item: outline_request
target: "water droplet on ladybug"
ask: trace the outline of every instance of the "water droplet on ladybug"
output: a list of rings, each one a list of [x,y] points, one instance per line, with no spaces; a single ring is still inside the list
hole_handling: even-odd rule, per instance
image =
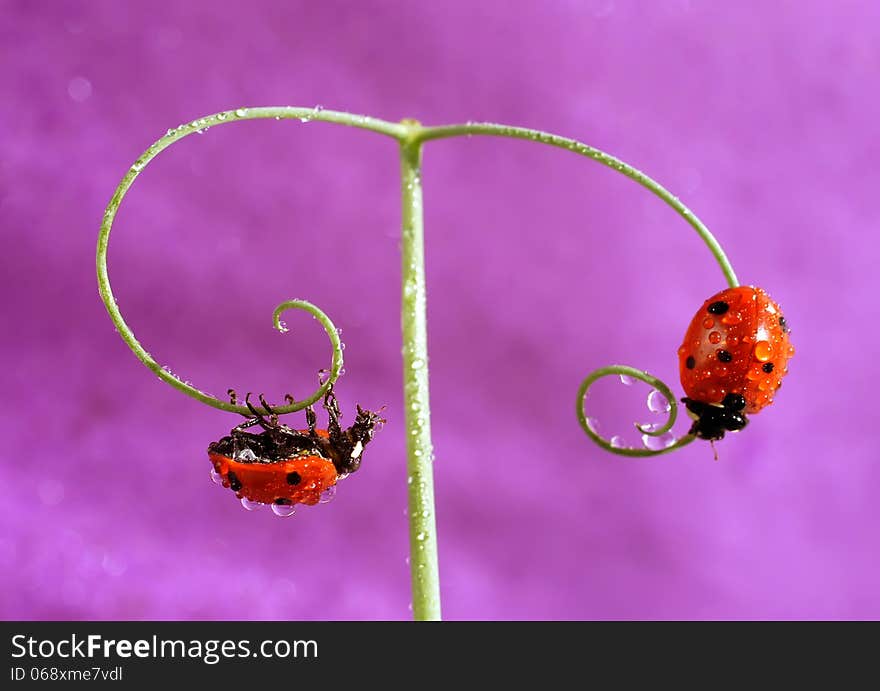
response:
[[[714,327],[715,323],[714,319],[710,317],[708,317],[703,320],[702,324],[705,329],[710,329]]]
[[[772,357],[773,351],[771,344],[765,340],[756,342],[754,349],[755,358],[761,362],[766,362]]]
[[[726,325],[730,325],[739,324],[742,320],[741,314],[738,312],[732,312],[725,315],[721,320],[722,324]]]
[[[296,512],[296,506],[292,504],[272,504],[271,509],[274,514],[280,517],[288,517],[293,516]]]
[[[709,339],[710,343],[715,344],[719,344],[721,340],[721,334],[717,331],[712,331],[709,335]]]
[[[240,501],[242,505],[246,510],[251,511],[258,509],[264,505],[261,502],[253,501],[243,496]]]
[[[223,478],[221,474],[212,468],[211,471],[210,476],[213,483],[222,486],[223,482]]]
[[[335,498],[337,491],[337,485],[332,485],[326,489],[322,492],[319,499],[319,503],[324,504],[330,503]]]
[[[256,454],[249,448],[245,446],[245,448],[238,450],[235,454],[234,460],[241,462],[248,463],[254,462],[257,458]]]

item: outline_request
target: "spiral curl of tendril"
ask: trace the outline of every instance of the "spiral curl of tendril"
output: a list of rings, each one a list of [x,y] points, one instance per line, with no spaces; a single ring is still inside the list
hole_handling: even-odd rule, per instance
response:
[[[678,408],[675,396],[664,382],[646,372],[624,365],[613,365],[594,370],[583,381],[578,390],[576,408],[577,418],[583,430],[598,446],[614,454],[631,457],[648,457],[671,452],[692,442],[696,437],[692,435],[686,435],[676,440],[673,444],[661,449],[616,447],[599,435],[591,426],[585,410],[586,400],[590,386],[602,377],[620,375],[627,376],[645,382],[661,393],[670,406],[667,421],[657,429],[636,423],[635,426],[640,433],[653,437],[662,436],[671,430],[677,418]]]
[[[374,130],[393,136],[397,134],[399,127],[370,118],[306,108],[266,108],[250,109],[242,108],[232,111],[226,111],[192,121],[171,129],[134,162],[116,189],[105,211],[99,235],[96,260],[99,292],[111,319],[123,340],[143,364],[163,381],[190,397],[214,408],[244,415],[252,414],[247,407],[219,399],[183,381],[157,362],[138,340],[122,316],[111,289],[107,265],[107,254],[111,229],[121,202],[134,181],[151,160],[172,144],[189,135],[202,133],[210,127],[249,119],[280,117],[302,120],[324,120]],[[317,306],[305,300],[294,299],[281,303],[273,313],[274,327],[283,333],[287,331],[280,319],[282,313],[290,309],[299,309],[310,313],[322,326],[328,335],[332,350],[331,366],[327,377],[309,397],[274,409],[280,414],[299,411],[321,399],[338,378],[343,364],[342,348],[338,331],[330,318]]]

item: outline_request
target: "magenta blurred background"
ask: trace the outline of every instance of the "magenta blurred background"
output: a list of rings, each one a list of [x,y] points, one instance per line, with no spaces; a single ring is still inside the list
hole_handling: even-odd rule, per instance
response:
[[[720,462],[702,442],[669,456],[633,461],[602,453],[579,429],[573,412],[576,387],[592,368],[617,362],[648,369],[679,390],[676,349],[694,310],[725,281],[704,245],[666,205],[621,175],[569,153],[513,140],[466,138],[428,144],[424,164],[432,401],[443,606],[447,618],[880,618],[876,352],[878,186],[880,7],[876,2],[716,2],[607,0],[554,2],[34,2],[0,1],[0,224],[4,241],[3,410],[0,616],[7,619],[402,619],[410,616],[400,351],[397,147],[384,137],[329,124],[263,121],[216,128],[171,147],[143,172],[121,208],[110,244],[110,276],[123,313],[146,347],[177,374],[212,392],[263,390],[272,400],[309,391],[329,357],[322,331],[308,318],[291,313],[286,337],[271,330],[270,312],[283,298],[302,297],[318,303],[343,329],[347,372],[337,386],[344,411],[387,404],[388,423],[331,505],[303,509],[290,519],[243,510],[231,494],[211,484],[205,448],[237,419],[184,397],[147,372],[118,337],[97,294],[93,255],[103,209],[126,169],[165,129],[220,110],[255,105],[312,105],[439,124],[483,119],[534,127],[581,139],[631,162],[681,196],[718,236],[743,282],[762,285],[785,308],[797,353],[776,403],[719,446]],[[604,434],[629,434],[633,422],[659,418],[644,407],[648,388],[605,380],[593,399]]]

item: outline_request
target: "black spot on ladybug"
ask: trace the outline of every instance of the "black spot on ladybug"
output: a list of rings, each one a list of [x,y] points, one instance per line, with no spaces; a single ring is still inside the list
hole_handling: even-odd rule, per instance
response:
[[[689,369],[693,369],[695,366],[695,358],[692,356],[688,356],[685,362],[686,367]]]
[[[779,324],[782,329],[784,333],[790,333],[790,328],[787,323],[786,319],[780,315],[779,320]]]
[[[729,307],[728,303],[724,301],[717,301],[712,303],[708,306],[707,311],[712,314],[718,315],[726,313],[728,311]]]
[[[726,363],[732,361],[733,357],[729,351],[723,350],[719,350],[717,353],[718,360]]]
[[[771,362],[767,362],[762,365],[762,369],[765,373],[769,373],[768,374],[772,372],[774,368],[774,364]]]
[[[302,478],[301,478],[300,474],[294,471],[287,474],[286,480],[289,485],[297,485],[301,482]]]
[[[227,475],[227,478],[231,489],[236,492],[242,489],[242,484],[237,477],[234,472],[229,471]]]
[[[292,500],[285,498],[277,498],[274,500],[274,504],[279,505],[292,505]]]

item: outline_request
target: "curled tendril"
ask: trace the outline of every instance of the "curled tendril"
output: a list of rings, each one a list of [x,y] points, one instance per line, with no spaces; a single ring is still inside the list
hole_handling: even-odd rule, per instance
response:
[[[622,448],[613,446],[610,442],[601,437],[591,426],[585,410],[585,401],[589,388],[594,382],[603,377],[615,375],[627,376],[647,383],[662,394],[670,406],[668,418],[664,424],[656,429],[635,423],[635,426],[640,433],[653,437],[658,437],[670,431],[676,421],[678,410],[676,399],[667,385],[657,378],[644,371],[623,365],[612,365],[595,370],[584,379],[578,390],[576,405],[576,412],[580,425],[589,437],[600,447],[614,454],[631,457],[649,457],[671,452],[690,443],[697,437],[686,435],[676,440],[673,444],[661,449]]]
[[[246,415],[251,414],[247,407],[219,399],[183,381],[159,364],[141,344],[123,318],[114,297],[110,284],[107,265],[107,253],[112,225],[121,202],[136,178],[149,162],[170,145],[191,134],[203,132],[210,127],[248,119],[268,118],[272,117],[305,120],[321,120],[373,130],[391,136],[399,135],[400,126],[366,117],[315,109],[280,107],[271,108],[240,109],[233,111],[226,111],[190,122],[170,130],[136,160],[117,187],[105,211],[99,235],[96,260],[99,292],[111,319],[123,340],[147,368],[172,387],[197,400],[214,408]],[[328,377],[311,396],[287,405],[274,408],[281,414],[301,410],[319,400],[339,377],[343,361],[341,342],[335,325],[323,311],[312,303],[302,300],[288,300],[278,306],[273,313],[274,327],[282,332],[287,331],[280,319],[282,313],[289,309],[301,309],[311,314],[319,321],[329,337],[332,349],[332,359]]]

